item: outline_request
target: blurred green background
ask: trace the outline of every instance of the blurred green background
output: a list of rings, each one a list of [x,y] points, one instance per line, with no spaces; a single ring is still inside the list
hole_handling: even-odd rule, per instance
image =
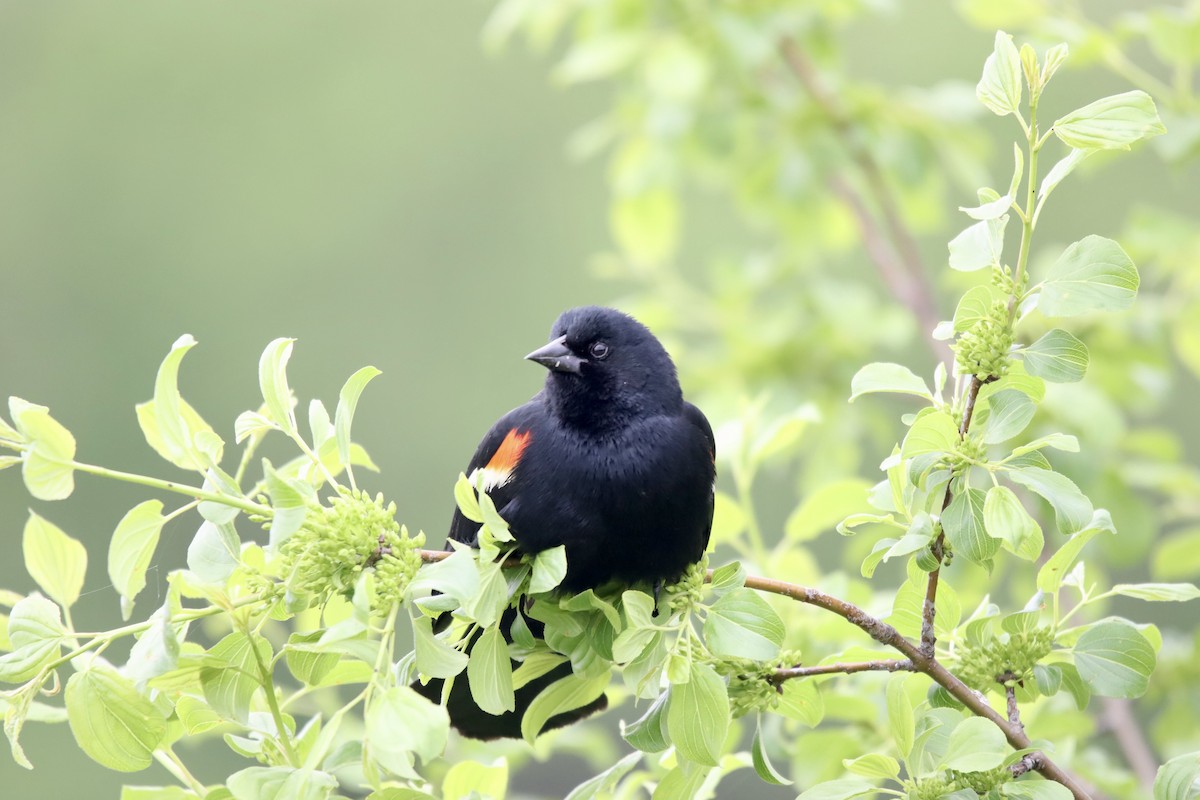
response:
[[[297,395],[333,402],[344,378],[363,364],[383,369],[359,407],[355,430],[383,471],[361,481],[398,502],[400,519],[439,545],[452,507],[451,487],[481,434],[498,415],[525,400],[541,384],[541,371],[520,358],[540,343],[560,310],[576,304],[619,302],[629,285],[597,279],[589,260],[611,247],[604,163],[568,159],[565,143],[577,128],[609,106],[604,85],[559,90],[548,78],[549,62],[516,47],[488,56],[479,39],[490,5],[480,2],[253,0],[207,2],[11,0],[0,6],[0,393],[46,404],[78,438],[80,461],[166,476],[174,471],[144,445],[132,407],[150,396],[155,369],[173,341],[186,331],[201,342],[183,366],[182,393],[231,442],[236,413],[257,406],[256,364],[263,345],[280,335],[299,339],[289,372]],[[844,39],[850,72],[885,84],[931,86],[949,78],[974,82],[993,37],[934,4],[889,12],[850,29]],[[81,628],[110,625],[118,610],[100,555],[117,519],[146,493],[81,475],[76,494],[65,504],[32,503],[14,470],[0,474],[0,585],[25,592],[34,586],[20,565],[20,531],[30,506],[90,546],[89,592],[75,614]],[[1156,161],[1129,158],[1106,167],[1104,203],[1087,204],[1088,179],[1063,186],[1040,239],[1066,242],[1093,231],[1117,231],[1136,198],[1149,196],[1184,213],[1200,213],[1194,169],[1169,172]],[[38,771],[26,773],[0,754],[0,797],[115,797],[124,777],[103,770],[80,753],[65,727],[32,724],[22,740]],[[721,203],[699,195],[684,230],[681,262],[698,264],[746,235]],[[1198,387],[1186,375],[1164,400],[1176,410],[1168,417],[1195,454],[1198,430],[1188,400]],[[1127,88],[1119,79],[1095,72],[1061,77],[1060,97],[1079,98]],[[162,574],[181,564],[194,522],[169,526],[155,560]],[[902,338],[871,358],[898,358],[925,372],[932,358]],[[945,236],[921,241],[929,264],[943,263]],[[998,175],[1010,168],[1006,149],[998,146],[990,159]],[[219,777],[220,761],[198,765],[200,777]],[[169,781],[156,766],[134,783]]]

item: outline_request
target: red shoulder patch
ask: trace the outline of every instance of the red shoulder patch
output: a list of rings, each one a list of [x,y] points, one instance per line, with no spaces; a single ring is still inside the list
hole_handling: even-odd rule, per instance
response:
[[[532,437],[531,431],[520,432],[514,427],[506,436],[495,453],[485,466],[485,470],[494,471],[507,478],[515,468],[519,462]]]

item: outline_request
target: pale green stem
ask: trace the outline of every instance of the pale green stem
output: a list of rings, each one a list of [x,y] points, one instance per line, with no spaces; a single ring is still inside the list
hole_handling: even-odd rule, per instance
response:
[[[289,435],[302,451],[317,467],[333,489],[339,489],[340,486],[332,474],[317,455],[296,431],[292,431]]]
[[[1013,276],[1014,290],[1009,302],[1009,324],[1015,319],[1020,302],[1019,289],[1027,268],[1032,237],[1036,223],[1035,207],[1037,198],[1038,157],[1043,140],[1039,139],[1037,121],[1037,97],[1030,97],[1030,118],[1027,130],[1027,139],[1029,152],[1028,163],[1028,180],[1022,228],[1022,236],[1017,264]]]
[[[154,751],[154,758],[178,780],[201,798],[205,798],[208,794],[205,786],[196,779],[170,747],[166,747]]]
[[[155,488],[191,497],[199,501],[209,501],[240,509],[247,512],[264,516],[272,516],[274,511],[270,507],[224,493],[208,491],[198,487],[131,473],[129,473],[74,461],[59,461],[59,463],[79,471],[103,477]]]
[[[263,688],[265,696],[277,730],[276,737],[283,747],[291,765],[297,767],[301,765],[301,760],[286,726],[282,714],[276,695],[272,672],[264,662],[253,639],[254,634],[247,629],[246,633],[250,640],[250,649],[254,656],[259,672],[259,679]]]

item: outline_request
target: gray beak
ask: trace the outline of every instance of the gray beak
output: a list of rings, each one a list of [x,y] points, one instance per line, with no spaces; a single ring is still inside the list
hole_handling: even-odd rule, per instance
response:
[[[528,354],[525,358],[540,364],[553,371],[566,373],[579,374],[581,370],[581,365],[585,360],[571,352],[566,345],[566,337],[565,335],[550,342],[544,346]]]

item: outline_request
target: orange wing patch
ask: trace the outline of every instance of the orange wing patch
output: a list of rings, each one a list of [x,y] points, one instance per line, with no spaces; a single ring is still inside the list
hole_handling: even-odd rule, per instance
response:
[[[506,436],[495,453],[482,470],[482,481],[485,491],[504,485],[512,478],[513,473],[532,437],[531,431],[520,432],[514,427]]]

